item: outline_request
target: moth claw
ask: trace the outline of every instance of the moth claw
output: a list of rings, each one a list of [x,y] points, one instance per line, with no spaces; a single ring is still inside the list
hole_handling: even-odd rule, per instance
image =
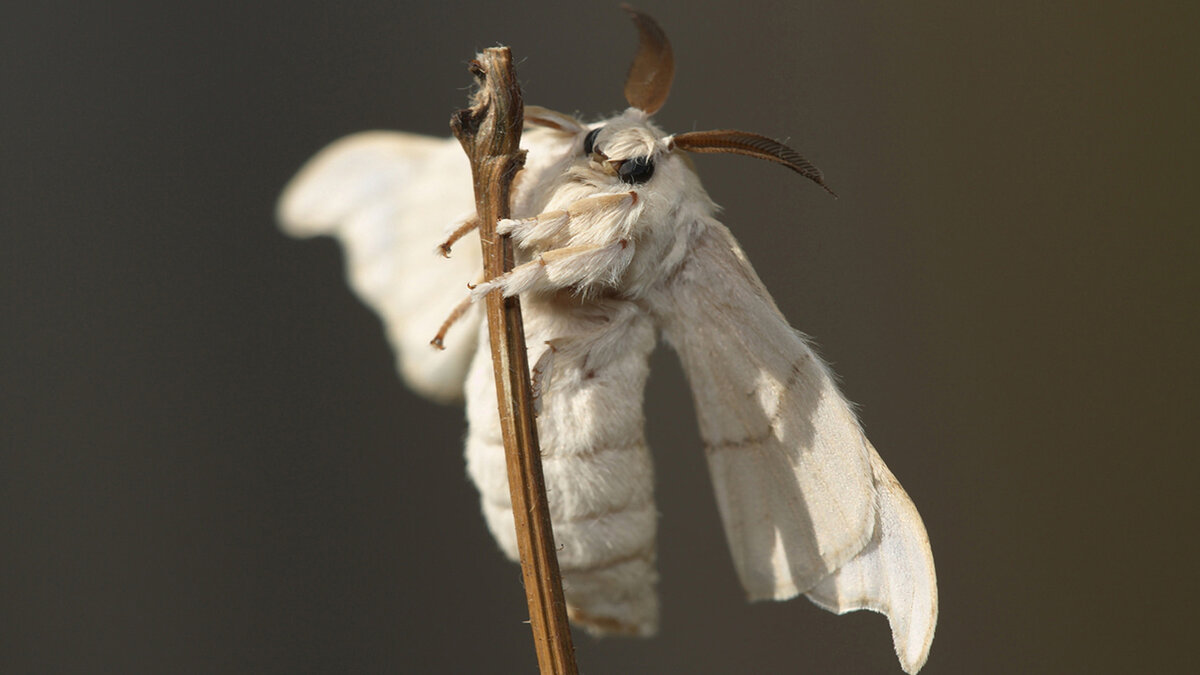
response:
[[[438,245],[437,249],[444,258],[449,258],[452,246],[461,238],[478,227],[479,222],[477,217],[472,217],[460,225],[448,235],[447,239],[442,243]]]
[[[443,322],[435,336],[430,342],[431,346],[440,351],[445,350],[444,341],[445,336],[451,327],[464,315],[471,305],[471,298],[469,297],[459,303],[455,307]]]

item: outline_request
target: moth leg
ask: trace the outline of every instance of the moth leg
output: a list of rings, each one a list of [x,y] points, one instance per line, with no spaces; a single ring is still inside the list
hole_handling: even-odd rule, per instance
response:
[[[430,342],[433,347],[439,350],[444,350],[444,338],[449,330],[468,310],[472,304],[472,298],[468,296],[458,303],[440,326],[435,336]]]
[[[473,303],[473,298],[469,295],[458,303],[440,326],[435,336],[430,342],[433,347],[439,350],[444,350],[444,339],[448,331],[457,321],[463,317]],[[468,288],[475,288],[474,284],[468,284]]]
[[[519,248],[525,249],[538,247],[543,248],[554,248],[566,245],[573,234],[585,232],[595,233],[598,240],[610,240],[627,235],[633,208],[638,202],[637,193],[631,191],[585,198],[571,204],[565,209],[544,212],[530,218],[520,219],[501,219],[497,225],[497,233],[510,235]]]
[[[450,233],[445,241],[438,246],[438,250],[443,257],[449,258],[452,245],[464,236],[474,230],[479,226],[478,216],[474,216],[463,223]]]
[[[628,352],[628,338],[636,323],[644,318],[644,309],[632,302],[618,302],[605,303],[610,310],[607,314],[607,321],[602,325],[588,325],[588,331],[565,345],[559,345],[560,353],[573,351],[576,347],[584,352],[579,358],[585,370],[590,370],[590,363],[611,363]]]
[[[471,292],[471,299],[478,300],[490,291],[499,289],[506,298],[526,292],[553,292],[567,288],[583,289],[594,284],[614,284],[632,259],[634,248],[628,239],[620,239],[609,244],[597,246],[576,246],[554,249],[541,254],[531,261],[520,265],[507,273],[478,285]]]
[[[546,341],[546,350],[541,354],[531,370],[532,405],[535,414],[540,414],[542,406],[542,396],[548,389],[551,382],[554,359],[558,350],[555,345],[555,341]]]
[[[518,247],[525,248],[559,236],[563,231],[569,221],[569,212],[562,210],[544,212],[534,217],[523,219],[502,219],[498,221],[496,230],[499,235],[510,235]]]

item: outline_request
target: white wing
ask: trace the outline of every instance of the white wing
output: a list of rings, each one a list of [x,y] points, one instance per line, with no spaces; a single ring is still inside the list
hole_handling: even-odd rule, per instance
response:
[[[467,293],[467,283],[478,281],[481,270],[478,236],[473,234],[456,245],[450,260],[435,252],[450,230],[474,215],[474,202],[469,164],[457,141],[395,132],[364,132],[337,141],[311,159],[285,189],[278,206],[278,217],[285,231],[295,236],[336,235],[346,251],[348,280],[360,297],[382,317],[402,374],[411,387],[434,400],[447,401],[461,399],[466,370],[478,340],[479,311],[473,309],[446,335],[444,352],[429,345],[442,323]]]
[[[828,610],[839,614],[861,609],[870,609],[887,615],[891,624],[895,649],[905,672],[916,673],[925,663],[934,634],[938,611],[936,579],[930,544],[921,519],[913,503],[871,446],[872,466],[875,479],[877,519],[873,538],[857,556],[807,593],[811,601]]]
[[[867,608],[887,613],[902,666],[913,673],[925,661],[936,618],[936,592],[932,558],[923,525],[912,504],[867,441],[849,405],[838,390],[827,367],[782,316],[726,227],[713,220],[702,221],[687,260],[651,303],[662,324],[665,339],[677,349],[691,385],[721,515],[739,576],[751,599],[783,599],[807,592],[819,605],[836,612]]]
[[[285,189],[278,206],[278,218],[284,230],[294,236],[332,235],[338,237],[346,251],[348,280],[360,297],[382,317],[402,375],[412,388],[437,401],[461,400],[466,372],[477,343],[481,310],[473,305],[445,336],[445,351],[437,351],[429,344],[446,318],[467,295],[467,284],[480,281],[482,269],[478,234],[473,231],[457,243],[449,260],[435,252],[449,233],[474,216],[473,184],[468,160],[457,140],[396,132],[373,131],[353,135],[332,143],[307,163]],[[521,146],[529,150],[529,158],[516,183],[512,199],[515,218],[537,213],[546,183],[572,148],[575,130],[536,129],[524,134]]]

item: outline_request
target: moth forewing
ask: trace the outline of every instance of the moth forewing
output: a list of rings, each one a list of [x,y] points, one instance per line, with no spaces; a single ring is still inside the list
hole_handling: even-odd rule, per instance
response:
[[[817,604],[836,613],[868,608],[888,615],[896,651],[906,672],[917,672],[927,657],[937,617],[936,578],[928,538],[914,505],[862,433],[858,421],[821,360],[783,318],[727,228],[710,220],[693,242],[688,259],[658,293],[648,295],[651,310],[660,319],[665,339],[677,350],[692,389],[718,503],[737,570],[750,599],[786,599],[805,592]]]
[[[938,611],[936,576],[929,540],[915,505],[872,447],[868,445],[876,484],[876,524],[873,537],[858,555],[808,592],[809,599],[826,609],[840,614],[866,608],[887,615],[892,629],[895,650],[905,671],[914,674],[923,666],[928,656],[937,623]]]
[[[873,485],[866,442],[851,410],[836,388],[824,365],[779,313],[726,228],[711,220],[693,243],[690,257],[660,292],[649,296],[650,307],[662,323],[664,337],[678,352],[691,385],[721,514],[739,575],[751,599],[784,599],[805,591],[854,556],[870,538],[874,524]]]

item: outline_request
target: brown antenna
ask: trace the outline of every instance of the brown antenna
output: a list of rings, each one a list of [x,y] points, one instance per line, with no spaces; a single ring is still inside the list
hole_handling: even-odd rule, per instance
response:
[[[710,131],[688,132],[675,135],[672,139],[673,146],[690,152],[707,153],[726,153],[739,154],[763,159],[784,165],[818,184],[833,196],[837,196],[826,184],[822,173],[818,168],[793,149],[768,137],[753,133],[736,130],[712,130]]]
[[[621,8],[630,14],[639,32],[639,47],[628,74],[624,90],[625,97],[630,105],[652,115],[663,106],[669,94],[674,72],[674,61],[671,46],[662,29],[652,17],[626,4],[622,4]]]

